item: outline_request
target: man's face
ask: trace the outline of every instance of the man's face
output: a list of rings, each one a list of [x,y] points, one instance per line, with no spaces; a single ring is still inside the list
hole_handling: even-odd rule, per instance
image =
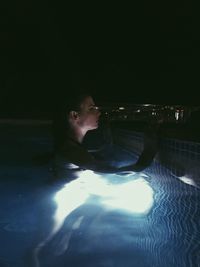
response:
[[[80,110],[79,115],[78,125],[84,129],[85,131],[92,130],[98,128],[99,117],[101,113],[100,113],[99,109],[95,104],[92,98],[93,97],[87,96],[82,102],[80,106]]]

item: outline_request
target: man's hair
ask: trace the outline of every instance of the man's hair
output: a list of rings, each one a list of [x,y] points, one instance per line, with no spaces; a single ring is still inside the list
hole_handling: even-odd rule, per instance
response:
[[[76,92],[72,92],[74,93],[69,96],[71,97],[69,97],[65,100],[64,101],[63,106],[62,108],[65,113],[66,114],[67,114],[71,111],[78,111],[80,110],[80,106],[84,99],[92,94],[88,93],[90,92],[83,91],[79,92],[75,91]]]

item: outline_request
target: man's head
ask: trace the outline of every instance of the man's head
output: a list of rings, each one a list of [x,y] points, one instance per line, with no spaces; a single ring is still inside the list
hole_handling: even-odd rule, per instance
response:
[[[54,143],[55,149],[59,148],[63,143],[66,137],[66,133],[71,129],[78,129],[82,132],[85,133],[90,130],[98,128],[98,124],[100,113],[98,108],[95,104],[93,99],[89,93],[77,93],[73,92],[67,99],[64,97],[60,100],[59,112],[56,113],[54,118],[53,127]]]
[[[79,96],[79,97],[76,102],[73,103],[73,107],[71,107],[70,110],[68,106],[68,109],[66,113],[69,126],[70,127],[78,127],[86,132],[89,130],[92,130],[98,128],[98,124],[100,113],[99,109],[95,104],[93,99],[90,95],[86,94],[85,95]]]

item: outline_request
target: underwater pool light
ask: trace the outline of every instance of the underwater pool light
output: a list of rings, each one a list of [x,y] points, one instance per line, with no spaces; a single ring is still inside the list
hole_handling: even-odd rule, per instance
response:
[[[130,180],[130,174],[128,177],[126,182],[126,177],[117,175],[114,175],[118,182],[119,183],[113,183],[111,177],[102,177],[101,175],[97,174],[92,171],[87,170],[80,173],[78,178],[64,185],[62,189],[55,194],[54,199],[57,205],[55,212],[52,218],[53,220],[52,228],[48,236],[38,244],[34,251],[34,258],[37,267],[40,267],[39,256],[40,250],[56,235],[63,225],[66,219],[72,212],[85,203],[92,196],[98,196],[98,203],[107,209],[126,211],[130,214],[147,214],[153,205],[153,191],[149,184],[146,180],[144,175],[133,175],[133,180]],[[82,215],[77,218],[72,225],[71,229],[64,236],[64,241],[56,252],[59,256],[67,250],[71,237],[73,231],[79,228],[85,215]],[[95,200],[94,203],[96,205]]]
[[[110,196],[106,199],[102,201],[102,203],[109,207],[112,207],[116,209],[120,209],[131,213],[145,214],[148,213],[151,208],[153,204],[153,191],[152,189],[144,178],[139,178],[136,180],[130,181],[124,184],[118,185],[112,185],[110,191]]]
[[[151,208],[153,204],[153,191],[149,184],[142,176],[138,175],[136,180],[134,174],[134,179],[130,181],[130,175],[127,182],[125,182],[125,177],[116,176],[119,182],[114,184],[110,181],[104,177],[89,170],[85,170],[87,171],[83,171],[77,179],[71,182],[66,184],[61,190],[56,193],[54,199],[57,204],[57,209],[54,217],[57,222],[62,221],[74,210],[83,204],[92,196],[98,196],[100,200],[100,204],[107,208],[124,210],[125,212],[145,214],[148,213]]]

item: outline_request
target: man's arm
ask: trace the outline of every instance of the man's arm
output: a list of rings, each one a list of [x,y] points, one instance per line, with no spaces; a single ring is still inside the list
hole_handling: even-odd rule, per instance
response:
[[[64,155],[68,161],[69,161],[75,164],[81,168],[86,169],[92,170],[96,172],[107,173],[111,173],[134,172],[141,172],[151,164],[157,152],[158,148],[158,140],[157,131],[155,131],[151,129],[151,130],[144,133],[144,146],[143,150],[136,163],[121,167],[115,167],[110,165],[103,161],[95,159],[85,148],[80,145],[69,145],[66,149],[65,147]]]

